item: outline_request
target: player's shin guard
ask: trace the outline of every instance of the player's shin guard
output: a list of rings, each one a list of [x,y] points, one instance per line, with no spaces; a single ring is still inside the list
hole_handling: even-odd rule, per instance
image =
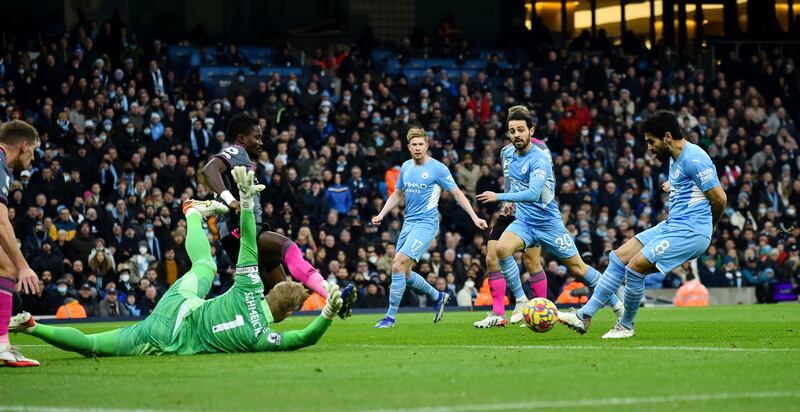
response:
[[[493,313],[499,316],[504,316],[505,310],[504,299],[505,301],[506,282],[501,272],[493,272],[488,274],[488,281],[491,294],[492,297]]]
[[[599,271],[589,265],[585,278],[591,288],[595,288],[599,282],[602,277]],[[619,299],[614,292],[613,294],[610,295],[605,303],[607,303],[613,307],[619,303]]]
[[[530,275],[530,284],[534,299],[535,298],[547,298],[547,279],[546,275],[544,271],[539,272]]]
[[[509,256],[498,260],[503,275],[514,296],[517,301],[523,300],[527,300],[521,284],[519,267],[516,262],[513,256]]]
[[[386,316],[394,319],[405,291],[406,283],[406,277],[405,273],[392,273],[392,278],[389,297],[389,307]]]
[[[609,265],[603,275],[597,276],[592,297],[577,313],[581,319],[585,316],[592,316],[608,302],[613,306],[619,300],[616,296],[616,292],[625,276],[625,266],[617,256],[615,252],[611,252],[609,259]],[[589,273],[597,271],[590,267],[586,277],[588,283],[589,281]]]
[[[645,289],[644,280],[645,275],[639,273],[629,268],[626,268],[626,281],[624,298],[625,312],[619,323],[629,329],[633,329],[633,322],[644,294]]]
[[[327,292],[324,287],[325,281],[319,272],[308,262],[304,259],[301,251],[294,242],[287,242],[283,249],[283,261],[288,269],[292,277],[299,281],[316,293],[327,299]]]
[[[414,289],[427,295],[429,303],[438,301],[439,295],[439,291],[438,291],[416,272],[412,272],[410,278],[407,283]]]
[[[13,295],[15,287],[15,280],[7,277],[0,277],[0,344],[8,343],[8,326],[12,311],[13,301]]]

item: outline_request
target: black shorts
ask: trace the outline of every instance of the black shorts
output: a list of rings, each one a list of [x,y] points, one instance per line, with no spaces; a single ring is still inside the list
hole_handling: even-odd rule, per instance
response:
[[[228,234],[228,235],[219,239],[220,243],[227,254],[234,264],[237,262],[239,253],[240,245],[240,239],[232,234]],[[261,224],[257,224],[256,229],[256,240],[261,232],[271,230],[270,225],[263,223]],[[238,226],[232,230],[235,230],[238,234]]]
[[[499,240],[502,234],[511,223],[515,221],[515,215],[500,215],[495,224],[489,231],[489,240]]]

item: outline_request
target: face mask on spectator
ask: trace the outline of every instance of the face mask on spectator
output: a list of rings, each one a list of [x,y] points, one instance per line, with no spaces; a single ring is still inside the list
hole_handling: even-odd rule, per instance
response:
[[[377,256],[373,255],[368,258],[368,259],[370,263],[375,264],[378,260]]]
[[[122,283],[128,282],[130,278],[129,274],[125,273],[123,274],[121,274],[119,278],[120,282],[124,282]]]
[[[787,211],[787,215],[793,217],[796,215],[796,209],[794,208],[788,208]]]
[[[60,295],[65,295],[67,290],[67,287],[65,286],[59,286],[58,285],[57,290]]]
[[[33,64],[32,63],[31,68],[33,71],[37,71],[38,69],[38,64]]]
[[[139,248],[139,252],[141,255],[145,255],[147,252],[147,248],[145,247],[141,247]]]
[[[83,137],[78,137],[76,141],[77,141],[78,145],[84,145],[85,141],[85,138]]]
[[[598,229],[596,231],[596,235],[602,239],[605,239],[607,236],[607,232],[606,230]]]
[[[108,132],[112,129],[112,125],[108,123],[105,123],[103,127],[106,132]]]
[[[116,92],[115,91],[111,91],[110,93],[109,91],[109,99],[115,99],[116,95]]]
[[[104,144],[107,140],[107,135],[105,133],[101,133],[99,136],[99,137]]]
[[[382,137],[376,137],[375,141],[375,145],[378,147],[382,147],[384,145],[384,141]]]
[[[145,135],[150,135],[151,131],[152,130],[148,127],[149,128],[145,128],[143,131]]]
[[[759,207],[761,208],[758,208],[758,213],[761,215],[765,215],[767,211],[767,209],[763,207]]]
[[[134,136],[133,135],[135,131],[135,128],[127,128],[126,130],[128,135],[130,136]]]
[[[241,83],[243,83],[245,80],[245,76],[240,75],[240,76],[237,77],[237,80]]]
[[[153,239],[154,237],[154,232],[146,232],[146,237],[149,239]]]
[[[428,102],[424,102],[420,103],[420,109],[424,111],[428,109],[429,105],[428,106]]]
[[[128,117],[122,117],[121,120],[121,124],[126,125],[128,123],[129,119]]]

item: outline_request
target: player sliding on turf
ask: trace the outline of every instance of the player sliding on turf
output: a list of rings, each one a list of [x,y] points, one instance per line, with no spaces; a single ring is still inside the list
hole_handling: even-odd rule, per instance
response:
[[[583,335],[587,331],[592,317],[608,297],[614,294],[625,277],[624,315],[618,322],[603,338],[625,338],[634,336],[634,319],[644,293],[644,276],[657,270],[667,273],[685,262],[700,256],[710,245],[711,235],[726,207],[727,197],[720,185],[715,166],[708,155],[698,146],[686,141],[682,136],[681,127],[675,115],[666,111],[658,111],[639,125],[650,150],[662,164],[670,160],[669,175],[669,216],[667,220],[639,234],[611,253],[608,266],[597,289],[589,301],[578,312],[559,312],[560,321]]]
[[[24,312],[12,318],[10,325],[11,330],[30,334],[62,349],[77,352],[87,356],[137,355],[171,353],[182,354],[292,350],[315,344],[325,332],[342,304],[341,294],[336,284],[327,284],[328,300],[321,314],[304,329],[280,333],[272,330],[271,325],[284,319],[303,302],[307,294],[298,282],[280,282],[268,293],[265,299],[261,299],[264,287],[258,272],[256,242],[256,229],[252,200],[265,186],[253,183],[254,174],[243,167],[236,167],[233,172],[241,196],[240,211],[241,244],[233,287],[223,295],[209,300],[204,299],[211,287],[216,269],[201,219],[215,213],[226,212],[228,208],[216,201],[186,201],[183,206],[187,219],[187,251],[192,262],[192,268],[167,291],[149,317],[135,325],[99,334],[85,335],[76,329],[37,324],[30,314]]]
[[[220,240],[226,253],[233,259],[238,256],[240,231],[236,214],[240,207],[240,202],[230,191],[237,192],[230,172],[234,166],[242,166],[251,169],[262,147],[262,131],[257,118],[245,113],[230,118],[227,128],[227,135],[235,140],[235,145],[223,149],[210,160],[203,170],[207,185],[232,211],[221,219],[219,227]],[[261,219],[262,215],[261,208],[260,195],[256,194],[253,200],[256,220],[259,263],[266,292],[286,278],[283,268],[284,264],[292,277],[323,297],[327,298],[326,282],[318,271],[303,258],[303,253],[293,241],[277,233],[264,229]],[[343,305],[339,315],[342,319],[351,315],[351,307],[357,296],[353,285],[349,285],[342,291]]]
[[[501,201],[517,203],[516,218],[501,235],[495,249],[503,275],[517,295],[524,297],[519,278],[519,268],[514,259],[513,253],[526,247],[541,246],[550,254],[566,265],[571,274],[582,277],[590,287],[596,287],[600,276],[597,270],[585,264],[581,258],[570,235],[565,228],[555,196],[555,182],[551,154],[544,144],[535,144],[532,140],[534,129],[532,118],[527,108],[523,106],[514,106],[509,110],[508,121],[508,128],[513,147],[508,146],[503,149],[501,156],[507,178],[509,191],[499,194],[488,191],[476,196],[483,203]],[[622,315],[623,305],[615,295],[605,297],[618,317]],[[518,301],[514,311],[520,310],[525,302]]]
[[[471,217],[474,224],[481,229],[487,229],[486,221],[476,215],[469,201],[455,183],[451,174],[445,165],[427,155],[429,146],[428,137],[422,128],[411,128],[407,134],[408,146],[412,159],[405,161],[401,168],[395,191],[388,199],[380,213],[371,220],[374,225],[379,225],[387,214],[400,203],[401,196],[405,197],[406,203],[402,228],[397,244],[397,251],[392,266],[392,277],[389,300],[389,308],[385,317],[374,327],[379,328],[394,327],[395,317],[407,283],[413,288],[423,293],[436,302],[434,308],[434,323],[440,322],[448,297],[447,293],[439,292],[417,273],[411,270],[412,266],[428,248],[436,236],[439,228],[438,201],[442,189],[450,191],[460,206]]]

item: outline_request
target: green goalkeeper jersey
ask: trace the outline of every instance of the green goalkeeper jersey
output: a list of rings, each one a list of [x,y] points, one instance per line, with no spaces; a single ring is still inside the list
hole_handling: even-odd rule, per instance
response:
[[[185,317],[182,322],[175,343],[166,351],[184,354],[226,352],[241,352],[293,350],[316,343],[323,334],[332,321],[320,317],[304,329],[281,333],[269,328],[275,321],[266,300],[262,299],[263,285],[259,275],[257,266],[238,268],[233,287],[221,296],[204,302]]]

